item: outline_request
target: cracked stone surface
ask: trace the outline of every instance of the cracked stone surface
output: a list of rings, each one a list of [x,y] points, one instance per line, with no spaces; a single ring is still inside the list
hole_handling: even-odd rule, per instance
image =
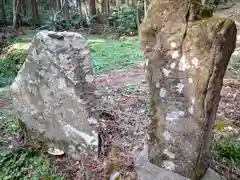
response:
[[[95,94],[95,84],[93,76],[92,63],[89,50],[85,38],[78,33],[62,32],[57,33],[49,31],[40,31],[33,39],[28,52],[28,56],[11,87],[12,91],[13,104],[18,117],[26,126],[28,133],[37,139],[50,145],[59,146],[69,154],[82,153],[96,157],[98,149],[98,135],[93,126],[97,125],[96,110],[97,100]]]
[[[135,163],[135,169],[141,180],[192,180],[190,179],[173,172],[157,166],[149,162],[148,157],[148,146],[146,145],[145,144],[144,148],[139,154],[136,158]],[[221,176],[217,173],[211,169],[209,168],[201,179],[202,180],[225,180],[227,179],[222,176]]]
[[[236,45],[236,35],[237,31],[235,21],[220,17],[215,17],[199,18],[199,6],[195,5],[195,1],[184,0],[184,1],[169,0],[165,1],[153,0],[149,7],[148,12],[139,29],[139,33],[142,50],[147,59],[145,66],[147,79],[149,86],[151,110],[149,132],[148,154],[150,162],[161,168],[174,172],[193,180],[199,180],[205,173],[209,167],[208,161],[212,139],[213,127],[216,116],[223,80],[228,63]]]

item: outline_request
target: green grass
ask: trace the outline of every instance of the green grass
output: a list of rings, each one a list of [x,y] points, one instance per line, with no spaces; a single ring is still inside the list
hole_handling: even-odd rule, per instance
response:
[[[223,163],[228,165],[232,165],[236,167],[238,169],[240,169],[240,142],[238,138],[236,137],[227,137],[213,142],[213,152],[214,156],[218,159]]]
[[[89,37],[88,41],[91,52],[93,62],[94,70],[95,73],[99,73],[106,72],[110,70],[125,68],[130,66],[138,61],[143,59],[140,49],[139,43],[138,39],[128,40],[122,40],[106,39],[94,37]]]

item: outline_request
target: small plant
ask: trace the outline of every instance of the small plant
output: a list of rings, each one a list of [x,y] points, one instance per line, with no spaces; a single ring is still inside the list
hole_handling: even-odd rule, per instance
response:
[[[147,116],[150,116],[150,114],[151,108],[150,110],[151,106],[150,108],[150,102],[148,100],[146,103],[145,109]]]
[[[0,59],[0,87],[3,87],[7,85],[10,85],[12,81],[13,81],[17,74],[19,69],[20,69],[25,60],[27,55],[27,51],[25,50],[18,50],[14,49],[7,53],[6,57],[5,57],[2,59]]]
[[[108,17],[109,24],[115,28],[117,32],[121,35],[136,35],[138,27],[139,20],[142,15],[143,17],[143,14],[138,12],[141,12],[141,9],[137,7],[126,6],[124,5],[125,6],[116,7],[112,9],[112,12]]]
[[[22,180],[29,179],[36,180],[40,179],[51,180],[64,180],[63,175],[57,173],[55,169],[52,167],[50,158],[46,155],[42,154],[41,151],[32,149],[34,148],[25,149],[27,148],[16,148],[22,143],[15,138],[18,137],[22,134],[22,130],[16,120],[13,116],[11,111],[6,110],[4,111],[0,111],[0,147],[1,145],[0,154],[0,180],[11,180],[15,179]]]
[[[214,129],[218,131],[223,131],[224,129],[227,125],[228,124],[224,121],[216,120],[214,125]]]
[[[213,148],[214,154],[223,159],[227,159],[231,164],[235,164],[236,166],[240,166],[240,142],[236,138],[231,137],[233,138],[228,137],[230,138],[223,138],[219,140],[214,142],[213,144]]]
[[[129,86],[124,88],[124,91],[127,93],[131,93],[136,92],[139,88],[139,87],[135,85],[136,86],[132,85],[134,86]]]

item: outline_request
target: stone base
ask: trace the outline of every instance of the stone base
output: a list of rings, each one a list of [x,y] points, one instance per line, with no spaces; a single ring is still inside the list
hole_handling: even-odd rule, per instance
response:
[[[160,168],[154,165],[149,162],[147,162],[143,164],[144,165],[140,167],[136,167],[135,169],[139,176],[141,180],[191,180],[189,179],[177,174],[170,171],[168,171],[162,168]]]
[[[166,169],[160,168],[149,162],[148,162],[143,165],[144,166],[138,167],[135,168],[141,180],[191,180],[189,179],[184,177],[178,174],[168,171],[164,170]],[[221,176],[217,173],[211,169],[208,169],[208,170],[205,175],[201,180],[225,180],[227,179]]]
[[[191,180],[178,174],[166,170],[162,168],[160,168],[154,165],[149,162],[147,162],[141,167],[136,167],[135,169],[137,172],[141,180]],[[201,180],[225,180],[227,179],[221,176],[217,173],[211,169],[208,169],[208,170],[205,175]]]
[[[135,169],[139,176],[141,180],[191,180],[187,178],[175,173],[171,171],[166,171],[168,170],[159,167],[149,162],[148,157],[148,148],[146,144],[145,143],[143,151],[140,152],[137,156],[135,160]],[[227,179],[221,176],[217,173],[211,169],[209,168],[204,176],[201,180],[225,180]]]

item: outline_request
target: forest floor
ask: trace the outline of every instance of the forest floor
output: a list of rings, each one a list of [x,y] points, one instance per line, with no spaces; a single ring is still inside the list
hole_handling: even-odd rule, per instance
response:
[[[149,108],[147,89],[143,67],[144,61],[140,51],[139,42],[137,37],[122,38],[123,40],[97,36],[88,36],[89,46],[91,50],[97,87],[101,94],[102,117],[107,123],[106,134],[112,134],[110,145],[105,143],[105,153],[109,153],[108,159],[115,168],[115,170],[120,172],[122,179],[136,179],[135,175],[132,171],[132,162],[131,160],[142,147],[145,139],[148,122]],[[27,146],[22,144],[22,132],[19,127],[14,118],[11,103],[7,92],[7,88],[0,88],[0,179],[6,180],[17,179],[83,179],[87,179],[87,171],[95,172],[99,179],[105,179],[106,173],[101,161],[96,163],[94,168],[92,164],[87,170],[82,167],[83,160],[75,156],[75,160],[71,160],[66,157],[53,157],[46,153],[44,149],[37,150],[32,146]],[[239,137],[240,125],[240,31],[239,33],[236,50],[232,56],[227,72],[224,79],[224,84],[221,93],[221,99],[217,115],[217,120],[215,126],[215,138],[213,144],[213,151],[212,167],[229,179],[240,179],[240,141]],[[16,70],[25,58],[28,45],[36,32],[32,31],[26,31],[26,35],[20,36],[14,39],[5,50],[1,51],[0,58],[0,78],[5,82],[0,82],[0,84],[7,84],[16,74]],[[238,5],[228,10],[222,11],[221,15],[237,17],[236,13]],[[118,152],[112,148],[114,143]],[[225,137],[220,139],[219,136]]]

